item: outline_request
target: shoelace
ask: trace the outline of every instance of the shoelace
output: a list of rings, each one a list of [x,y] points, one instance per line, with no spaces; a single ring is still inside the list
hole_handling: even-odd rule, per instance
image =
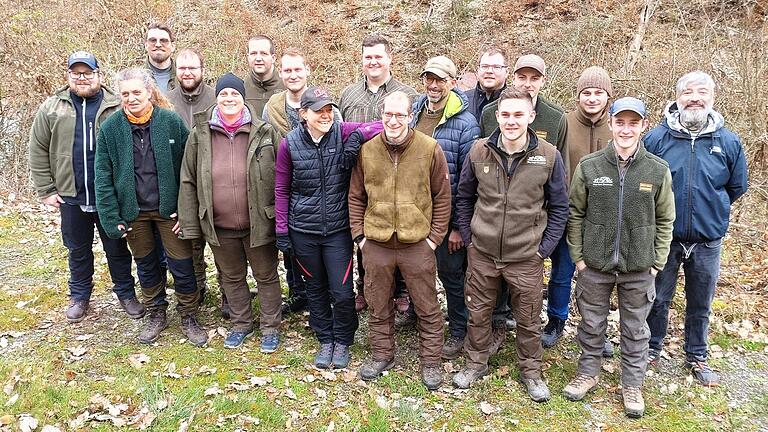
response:
[[[320,354],[323,356],[328,356],[332,355],[333,351],[333,344],[322,344],[320,350]]]
[[[573,381],[573,385],[577,387],[587,383],[593,378],[589,376],[582,374],[578,374]]]
[[[641,397],[640,387],[624,387],[623,391],[623,395],[625,400],[631,403],[639,403]]]
[[[691,364],[691,368],[695,371],[703,373],[711,373],[712,369],[708,366],[708,364],[704,362],[696,361]]]

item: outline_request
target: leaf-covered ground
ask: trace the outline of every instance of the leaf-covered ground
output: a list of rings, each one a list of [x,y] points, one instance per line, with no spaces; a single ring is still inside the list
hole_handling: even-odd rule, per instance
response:
[[[259,336],[248,339],[243,349],[227,350],[221,345],[228,323],[218,318],[216,295],[210,293],[200,317],[211,337],[207,347],[195,348],[184,340],[175,311],[170,313],[171,325],[156,344],[149,346],[136,342],[141,323],[127,318],[110,292],[108,276],[101,252],[95,292],[87,320],[78,324],[68,324],[62,315],[67,305],[66,251],[61,244],[57,213],[5,195],[0,203],[0,384],[0,430],[39,431],[144,429],[162,431],[258,430],[365,431],[412,430],[542,430],[755,431],[768,429],[768,359],[765,318],[756,312],[739,313],[735,310],[758,311],[766,299],[742,293],[736,298],[728,286],[719,291],[713,320],[712,365],[722,373],[724,385],[713,390],[696,385],[682,367],[680,318],[684,301],[679,295],[674,302],[672,336],[659,367],[649,372],[645,387],[646,415],[637,421],[623,416],[619,383],[619,356],[605,362],[599,389],[579,404],[562,398],[561,390],[574,373],[578,351],[574,341],[576,316],[567,328],[564,340],[555,349],[545,351],[545,377],[554,396],[547,404],[537,404],[528,399],[519,381],[512,331],[503,350],[491,359],[493,374],[468,391],[455,390],[449,385],[452,374],[464,361],[444,362],[446,384],[434,393],[426,390],[419,381],[416,336],[414,329],[398,330],[397,366],[377,382],[365,383],[358,379],[358,367],[367,354],[365,313],[362,317],[350,369],[323,372],[311,366],[317,344],[307,326],[305,314],[284,319],[280,349],[270,356],[258,352]],[[617,315],[608,320],[611,333],[617,343]],[[744,301],[750,308],[735,308],[734,301]],[[215,285],[215,276],[209,273],[209,282]]]

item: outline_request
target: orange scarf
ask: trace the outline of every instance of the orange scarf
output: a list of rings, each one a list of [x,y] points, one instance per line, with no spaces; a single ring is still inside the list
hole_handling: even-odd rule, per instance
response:
[[[150,103],[149,107],[143,115],[137,117],[133,115],[124,108],[124,112],[127,118],[130,123],[135,124],[141,125],[147,123],[150,119],[152,115],[154,106]]]

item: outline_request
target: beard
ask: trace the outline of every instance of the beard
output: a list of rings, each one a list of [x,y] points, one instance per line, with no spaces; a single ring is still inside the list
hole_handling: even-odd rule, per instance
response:
[[[688,129],[696,131],[702,129],[707,123],[709,114],[711,113],[712,107],[708,107],[704,109],[689,110],[691,109],[679,109],[680,116],[679,118],[681,124]]]
[[[179,80],[180,85],[185,92],[190,93],[197,89],[202,82],[202,76],[198,78],[197,78],[193,81],[191,85],[187,85],[185,81],[186,80]]]
[[[84,99],[95,95],[101,90],[101,85],[90,85],[86,88],[79,87],[75,85],[70,85],[70,91],[79,97],[84,98]]]

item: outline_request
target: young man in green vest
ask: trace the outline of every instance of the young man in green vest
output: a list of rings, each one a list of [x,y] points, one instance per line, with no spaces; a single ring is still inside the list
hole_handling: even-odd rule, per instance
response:
[[[666,162],[646,150],[639,137],[648,126],[645,105],[639,99],[627,97],[615,101],[610,110],[611,142],[602,150],[583,157],[574,172],[570,193],[570,211],[567,237],[570,254],[578,272],[576,299],[582,319],[578,327],[577,339],[582,351],[575,378],[564,388],[564,396],[570,400],[580,400],[598,385],[611,293],[616,286],[619,300],[621,339],[621,376],[623,400],[626,415],[635,418],[643,415],[645,406],[641,391],[646,369],[650,332],[646,320],[656,295],[654,277],[665,265],[670,248],[675,211],[671,174]]]
[[[441,352],[444,340],[443,332],[444,320],[437,297],[435,276],[436,258],[434,251],[442,242],[447,232],[451,214],[451,193],[447,161],[442,149],[435,139],[409,127],[414,115],[408,94],[397,90],[385,98],[382,116],[384,131],[363,145],[351,178],[349,196],[349,215],[352,235],[362,253],[365,269],[365,296],[370,309],[369,334],[371,357],[361,368],[361,379],[372,380],[394,365],[395,344],[394,333],[394,306],[393,302],[395,269],[399,269],[406,283],[417,315],[419,338],[422,382],[430,390],[436,390],[442,382]]]

